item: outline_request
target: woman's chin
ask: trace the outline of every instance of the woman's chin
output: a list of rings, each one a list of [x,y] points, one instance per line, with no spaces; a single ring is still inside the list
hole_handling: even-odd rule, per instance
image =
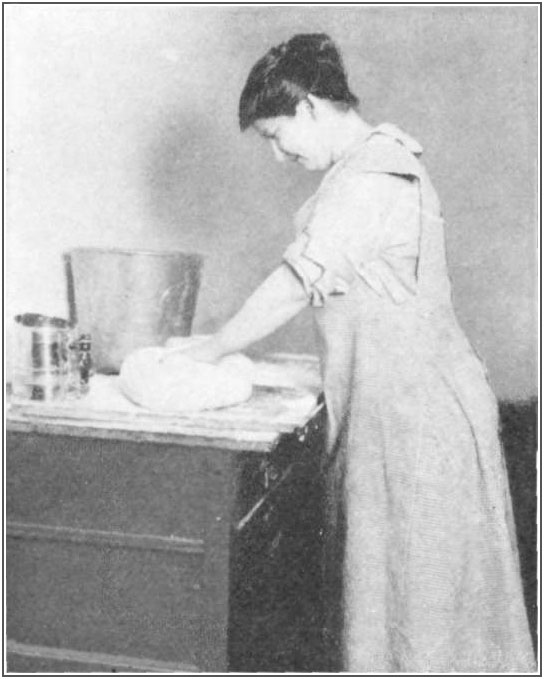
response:
[[[329,169],[330,165],[323,162],[309,159],[304,159],[302,158],[297,161],[299,165],[300,165],[309,171],[323,171]]]

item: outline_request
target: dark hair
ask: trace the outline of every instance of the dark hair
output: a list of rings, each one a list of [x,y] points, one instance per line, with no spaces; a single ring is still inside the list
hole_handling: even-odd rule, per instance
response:
[[[310,94],[350,108],[358,105],[358,99],[349,89],[342,59],[340,54],[333,41],[325,34],[297,34],[288,41],[270,49],[252,68],[240,98],[239,107],[239,122],[241,130],[245,130],[260,119],[283,115],[292,116],[296,114],[296,105]]]

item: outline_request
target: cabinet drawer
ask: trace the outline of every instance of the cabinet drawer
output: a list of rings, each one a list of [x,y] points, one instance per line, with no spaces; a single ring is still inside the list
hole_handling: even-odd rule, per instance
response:
[[[88,439],[71,437],[18,434],[8,434],[6,450],[6,491],[7,515],[11,521],[57,526],[203,539],[217,518],[224,518],[229,488],[229,472],[230,456],[217,450],[195,449],[169,445]]]
[[[199,667],[202,657],[204,639],[217,635],[216,624],[203,602],[206,584],[203,579],[203,552],[196,550],[184,553],[179,551],[114,547],[65,541],[8,537],[6,566],[7,618],[7,637],[17,642],[46,647],[62,647],[77,651],[184,662]]]
[[[182,663],[171,663],[150,659],[143,659],[117,655],[111,655],[95,652],[82,652],[69,649],[60,649],[8,641],[7,646],[7,673],[32,674],[65,674],[98,673],[102,674],[117,673],[131,674],[140,673],[173,673],[177,674],[198,672],[200,668]]]

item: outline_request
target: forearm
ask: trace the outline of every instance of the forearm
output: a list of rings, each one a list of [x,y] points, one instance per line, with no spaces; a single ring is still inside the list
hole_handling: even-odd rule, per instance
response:
[[[219,353],[224,355],[240,351],[270,334],[287,322],[308,305],[308,299],[300,282],[292,271],[286,264],[282,264],[266,279],[248,299],[237,314],[228,321],[215,335]]]

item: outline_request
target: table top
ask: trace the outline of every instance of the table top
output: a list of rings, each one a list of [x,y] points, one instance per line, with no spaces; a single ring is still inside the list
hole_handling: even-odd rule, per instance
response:
[[[231,407],[194,413],[157,413],[145,410],[129,402],[118,389],[116,376],[96,375],[91,378],[90,393],[83,398],[50,402],[9,399],[6,422],[8,431],[181,444],[221,448],[227,450],[238,450],[264,452],[271,450],[281,436],[304,426],[319,410],[318,397],[321,390],[318,359],[310,354],[269,354],[254,362],[255,369],[253,393],[250,400]]]

